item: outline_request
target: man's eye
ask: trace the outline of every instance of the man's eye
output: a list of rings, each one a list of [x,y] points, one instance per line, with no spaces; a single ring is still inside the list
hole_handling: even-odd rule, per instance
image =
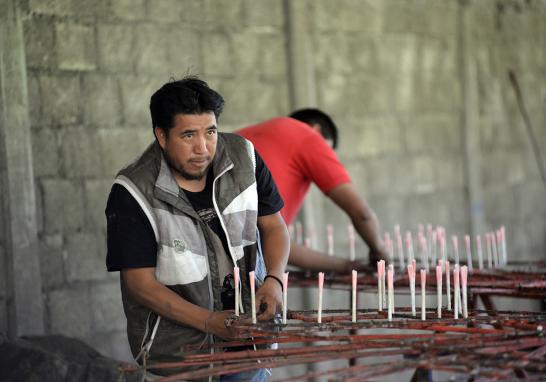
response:
[[[216,134],[216,130],[208,130],[208,134],[211,135],[215,135]]]
[[[191,139],[193,136],[193,134],[183,134],[182,138],[183,137],[185,139]]]

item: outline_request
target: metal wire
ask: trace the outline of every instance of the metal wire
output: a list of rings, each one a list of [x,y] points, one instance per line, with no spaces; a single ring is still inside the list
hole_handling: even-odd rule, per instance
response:
[[[159,380],[164,382],[208,377],[259,369],[309,364],[334,360],[356,360],[361,362],[350,366],[334,368],[330,370],[309,372],[286,379],[290,381],[307,380],[318,377],[328,377],[333,380],[354,381],[380,377],[408,370],[442,371],[456,374],[455,379],[506,380],[521,378],[540,380],[546,379],[546,337],[543,330],[546,325],[546,313],[522,311],[470,310],[468,319],[455,319],[452,312],[444,310],[440,320],[435,307],[426,310],[426,322],[414,317],[408,307],[396,307],[392,322],[387,320],[387,313],[369,309],[358,309],[356,323],[351,322],[351,311],[342,309],[322,311],[322,324],[317,323],[317,310],[288,311],[288,324],[284,325],[268,322],[249,324],[242,319],[231,324],[238,334],[238,339],[211,346],[212,354],[195,354],[196,348],[189,345],[181,361],[148,365],[148,369],[174,374]],[[469,279],[469,290],[471,294],[507,295],[521,297],[546,298],[546,273],[542,267],[523,269],[475,271]],[[290,285],[301,287],[316,286],[316,276],[304,273],[291,273]],[[350,275],[326,275],[325,284],[334,289],[349,289]],[[225,352],[220,350],[245,345],[267,346],[274,343],[280,344],[280,349],[265,349]],[[363,275],[358,279],[359,291],[372,290],[377,284],[375,276]],[[402,292],[408,281],[406,274],[396,278],[397,293]],[[123,366],[124,373],[138,371],[138,366]],[[435,288],[435,277],[430,277],[426,285]],[[197,370],[183,371],[190,366]],[[392,356],[400,360],[393,364]]]

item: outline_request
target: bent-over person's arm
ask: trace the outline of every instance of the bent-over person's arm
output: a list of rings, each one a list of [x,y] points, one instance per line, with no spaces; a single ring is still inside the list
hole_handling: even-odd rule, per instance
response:
[[[327,193],[327,196],[346,213],[349,217],[356,230],[369,247],[369,260],[372,265],[378,260],[387,259],[387,253],[380,235],[379,223],[377,217],[373,211],[368,205],[365,199],[360,196],[352,183],[344,183],[334,188]]]

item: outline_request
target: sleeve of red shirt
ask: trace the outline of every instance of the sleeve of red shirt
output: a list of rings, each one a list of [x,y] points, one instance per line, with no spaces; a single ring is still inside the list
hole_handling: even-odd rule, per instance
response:
[[[315,131],[311,130],[299,147],[297,158],[297,164],[303,173],[315,183],[324,194],[338,186],[345,183],[352,182],[343,164],[339,160],[335,152],[327,143],[320,134]]]

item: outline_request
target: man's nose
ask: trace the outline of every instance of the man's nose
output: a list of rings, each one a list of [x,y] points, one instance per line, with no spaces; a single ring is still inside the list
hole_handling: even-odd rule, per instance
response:
[[[205,137],[199,137],[194,147],[195,152],[200,154],[205,153],[208,151],[207,148],[207,142]]]

